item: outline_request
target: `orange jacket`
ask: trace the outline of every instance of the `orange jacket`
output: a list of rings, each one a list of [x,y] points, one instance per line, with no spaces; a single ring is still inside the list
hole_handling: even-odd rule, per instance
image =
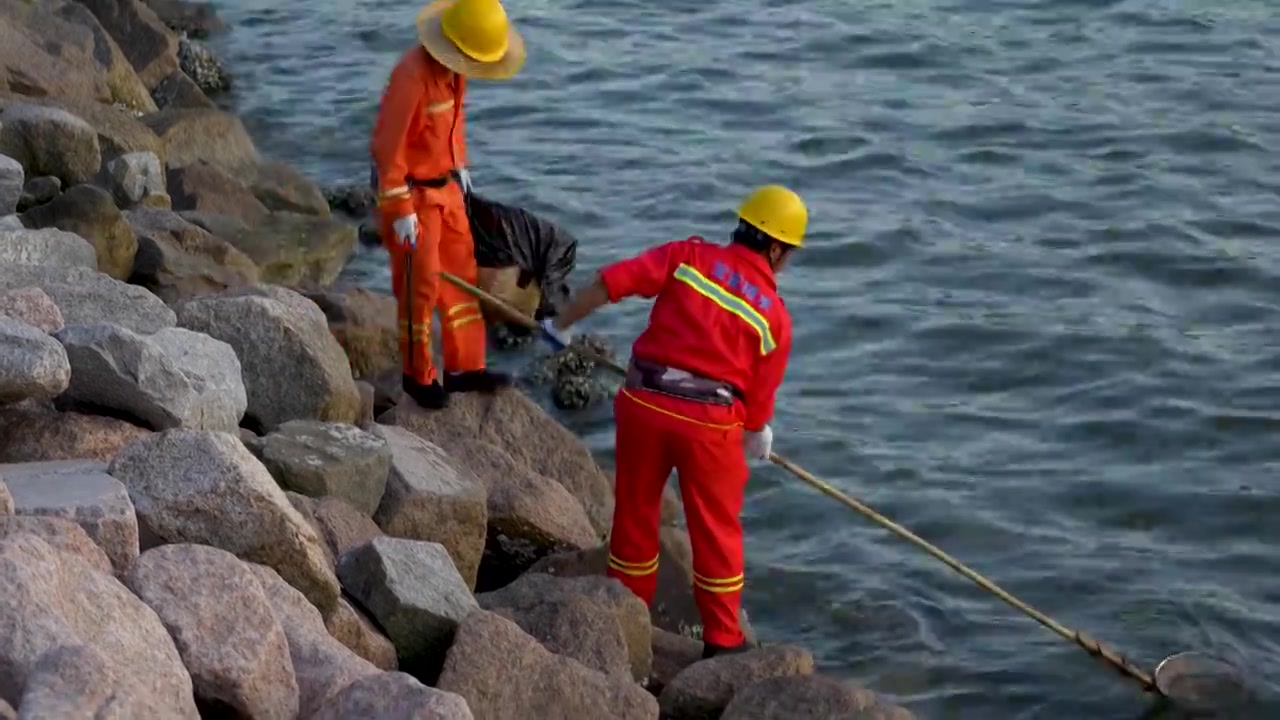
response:
[[[383,94],[372,133],[370,151],[377,171],[379,208],[384,217],[400,217],[413,211],[407,178],[425,181],[440,178],[466,165],[465,122],[463,107],[467,79],[450,71],[429,55],[420,45],[406,52],[396,64]]]
[[[791,346],[791,318],[777,292],[774,272],[763,257],[738,245],[719,246],[694,237],[657,246],[634,258],[610,265],[599,273],[613,303],[627,296],[656,297],[648,326],[632,346],[634,356],[733,385],[746,398],[730,408],[699,403],[645,391],[623,390],[633,400],[699,425],[722,429],[740,426],[756,432],[772,418],[776,391],[783,380]]]

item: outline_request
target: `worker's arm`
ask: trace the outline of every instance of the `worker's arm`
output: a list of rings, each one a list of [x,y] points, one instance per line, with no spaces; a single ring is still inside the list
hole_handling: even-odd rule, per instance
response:
[[[406,154],[409,130],[420,111],[421,102],[425,91],[423,82],[411,63],[400,63],[393,71],[382,97],[372,133],[371,149],[378,175],[378,211],[385,217],[400,218],[413,212],[410,190],[406,181],[409,170]]]
[[[557,315],[551,322],[555,330],[562,332],[569,329],[573,324],[592,313],[601,306],[610,302],[609,293],[602,276],[598,274],[591,284],[577,292],[572,299]]]
[[[791,330],[789,317],[783,314],[776,330],[776,347],[759,362],[752,384],[745,391],[747,412],[744,427],[748,432],[759,432],[773,418],[776,393],[782,382],[787,368],[791,346]]]

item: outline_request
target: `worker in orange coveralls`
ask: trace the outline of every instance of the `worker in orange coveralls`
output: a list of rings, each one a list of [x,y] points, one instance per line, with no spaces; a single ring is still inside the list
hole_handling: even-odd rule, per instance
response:
[[[420,10],[416,24],[420,43],[401,56],[384,91],[371,139],[382,238],[390,256],[394,292],[397,300],[404,392],[425,409],[446,408],[450,392],[491,392],[510,383],[509,376],[486,369],[486,327],[478,302],[448,283],[441,287],[440,269],[475,284],[477,270],[464,193],[470,193],[465,136],[464,100],[468,78],[503,79],[513,76],[526,60],[522,37],[513,29],[499,0],[436,0]],[[440,315],[444,375],[442,384],[431,359],[432,315],[437,309]]]
[[[626,382],[616,397],[616,504],[609,546],[609,572],[648,604],[656,591],[661,497],[673,467],[677,471],[692,544],[695,598],[703,621],[704,657],[750,649],[738,621],[744,580],[742,530],[739,517],[748,475],[747,459],[770,459],[775,393],[783,378],[791,345],[791,319],[776,289],[775,275],[802,244],[809,214],[800,196],[780,185],[757,188],[739,208],[739,223],[728,245],[711,244],[696,236],[664,244],[602,269],[593,284],[578,293],[558,317],[541,321],[543,336],[553,348],[562,349],[571,341],[570,326],[603,305],[631,296],[655,298],[648,327],[634,343]]]

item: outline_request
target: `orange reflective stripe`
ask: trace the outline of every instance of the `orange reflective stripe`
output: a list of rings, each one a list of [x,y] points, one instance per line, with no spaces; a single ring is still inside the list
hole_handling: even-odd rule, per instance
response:
[[[483,316],[479,314],[469,316],[455,319],[449,322],[448,327],[454,329],[471,323],[476,321],[483,320]]]

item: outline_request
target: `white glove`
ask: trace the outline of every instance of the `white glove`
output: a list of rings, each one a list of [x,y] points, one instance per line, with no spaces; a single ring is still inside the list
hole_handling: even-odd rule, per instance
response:
[[[401,246],[411,249],[415,248],[419,233],[419,225],[418,218],[416,214],[411,213],[398,219],[393,222],[393,229],[397,239]]]
[[[472,183],[469,171],[465,166],[457,169],[458,182],[465,195],[470,195],[472,191]]]
[[[773,435],[770,425],[765,424],[759,432],[745,431],[744,436],[744,448],[748,459],[770,460]]]
[[[554,351],[558,352],[563,350],[572,342],[572,331],[567,329],[563,330],[559,330],[554,326],[552,318],[544,318],[539,324],[542,330],[543,338]]]

